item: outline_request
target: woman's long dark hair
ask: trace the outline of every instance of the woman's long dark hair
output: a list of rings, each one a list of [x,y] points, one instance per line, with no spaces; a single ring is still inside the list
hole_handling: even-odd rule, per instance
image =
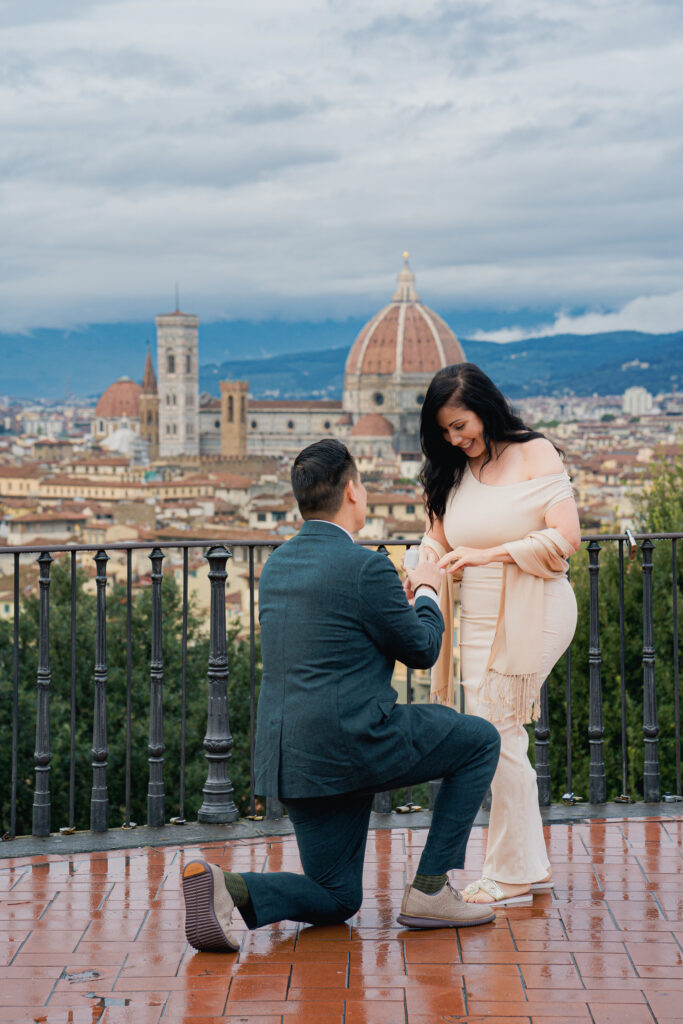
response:
[[[464,452],[446,441],[436,419],[439,410],[445,405],[459,405],[473,412],[481,419],[483,426],[483,439],[487,454],[484,466],[493,458],[493,445],[505,441],[523,443],[546,435],[530,429],[514,411],[505,397],[492,381],[476,364],[466,362],[451,365],[440,370],[431,381],[421,410],[420,439],[425,459],[419,478],[424,489],[426,509],[431,523],[443,517],[449,493],[460,484],[467,462],[467,457]]]

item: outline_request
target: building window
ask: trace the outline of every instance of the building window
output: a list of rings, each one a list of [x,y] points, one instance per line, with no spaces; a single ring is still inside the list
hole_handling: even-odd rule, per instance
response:
[[[241,419],[241,423],[246,423],[246,400],[243,395],[241,398],[241,414],[240,412]]]
[[[172,404],[175,406],[177,404],[177,400],[176,395],[174,392],[172,395]]]
[[[174,354],[169,353],[167,357],[167,372],[170,374],[175,374],[175,358]]]
[[[172,426],[172,432],[174,435],[177,434],[177,426],[178,425],[174,424]]]
[[[192,371],[191,357],[188,353],[188,355],[186,355],[186,373],[191,373]]]
[[[221,424],[220,420],[215,420],[214,423],[214,428],[218,430],[221,426]]]
[[[234,400],[231,394],[228,398],[228,422],[231,423],[234,421]]]
[[[382,393],[378,392],[376,392],[373,397],[376,404],[381,406],[382,405],[384,401],[384,397]]]
[[[260,522],[266,522],[266,514],[262,512],[258,512],[260,513],[257,513],[257,521]]]
[[[256,420],[252,420],[250,425],[252,429],[256,429],[257,425],[257,421]]]
[[[421,406],[423,404],[424,400],[424,394],[418,394],[416,397],[416,404],[420,405]]]
[[[147,425],[152,424],[153,420],[153,416],[151,412],[147,412]]]
[[[191,423],[187,423],[186,428],[186,432],[187,436],[193,436],[194,430],[193,424]]]
[[[293,420],[289,420],[287,424],[288,429],[290,429],[290,430],[294,428],[294,422]]]
[[[331,426],[331,424],[329,420],[328,420],[324,422],[324,428],[327,430],[329,430]]]
[[[406,513],[411,515],[415,513],[415,506],[411,504],[410,504],[406,506]]]
[[[168,424],[166,424],[166,433],[167,435],[170,434],[170,425]]]

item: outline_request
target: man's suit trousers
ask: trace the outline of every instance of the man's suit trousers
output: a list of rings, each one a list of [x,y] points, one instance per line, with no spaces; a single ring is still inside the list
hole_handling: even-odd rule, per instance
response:
[[[465,849],[473,821],[489,786],[498,761],[500,738],[496,728],[482,718],[452,713],[453,725],[445,740],[421,759],[418,765],[404,774],[385,780],[371,791],[363,790],[310,799],[284,800],[295,831],[304,873],[243,873],[252,904],[240,912],[250,929],[284,919],[319,925],[339,923],[354,915],[362,903],[362,875],[367,835],[374,792],[401,788],[442,778],[432,817],[432,822],[418,868],[419,874],[435,876],[464,866]]]

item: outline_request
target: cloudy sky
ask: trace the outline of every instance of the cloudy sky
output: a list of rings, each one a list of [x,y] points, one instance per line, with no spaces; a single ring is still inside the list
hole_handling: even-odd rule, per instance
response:
[[[218,0],[0,0],[4,47],[0,73],[0,331],[146,319],[173,305],[174,282],[180,281],[181,305],[206,321],[225,317],[305,319],[363,316],[388,300],[404,249],[409,249],[421,297],[438,310],[479,309],[506,313],[499,340],[515,337],[517,310],[534,310],[538,330],[635,328],[662,332],[683,328],[683,5],[677,0],[250,0],[249,4]]]

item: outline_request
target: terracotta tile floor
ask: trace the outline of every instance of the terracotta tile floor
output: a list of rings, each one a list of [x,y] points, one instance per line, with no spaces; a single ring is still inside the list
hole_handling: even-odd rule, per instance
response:
[[[547,828],[556,885],[553,893],[534,897],[533,906],[499,911],[495,924],[461,931],[410,932],[397,927],[395,917],[406,875],[413,873],[427,832],[407,829],[371,832],[366,863],[366,895],[363,907],[349,925],[316,929],[288,923],[251,933],[244,930],[238,955],[198,954],[185,943],[179,877],[184,864],[200,852],[197,847],[163,847],[57,857],[14,858],[0,861],[0,1023],[100,1024],[215,1024],[219,1021],[250,1024],[452,1024],[459,1021],[546,1024],[585,1021],[597,1024],[683,1023],[683,819],[671,817],[600,821]],[[204,856],[234,870],[299,869],[297,850],[293,837],[215,843],[200,849]],[[476,828],[470,842],[467,871],[455,873],[457,883],[477,876],[486,832]]]

